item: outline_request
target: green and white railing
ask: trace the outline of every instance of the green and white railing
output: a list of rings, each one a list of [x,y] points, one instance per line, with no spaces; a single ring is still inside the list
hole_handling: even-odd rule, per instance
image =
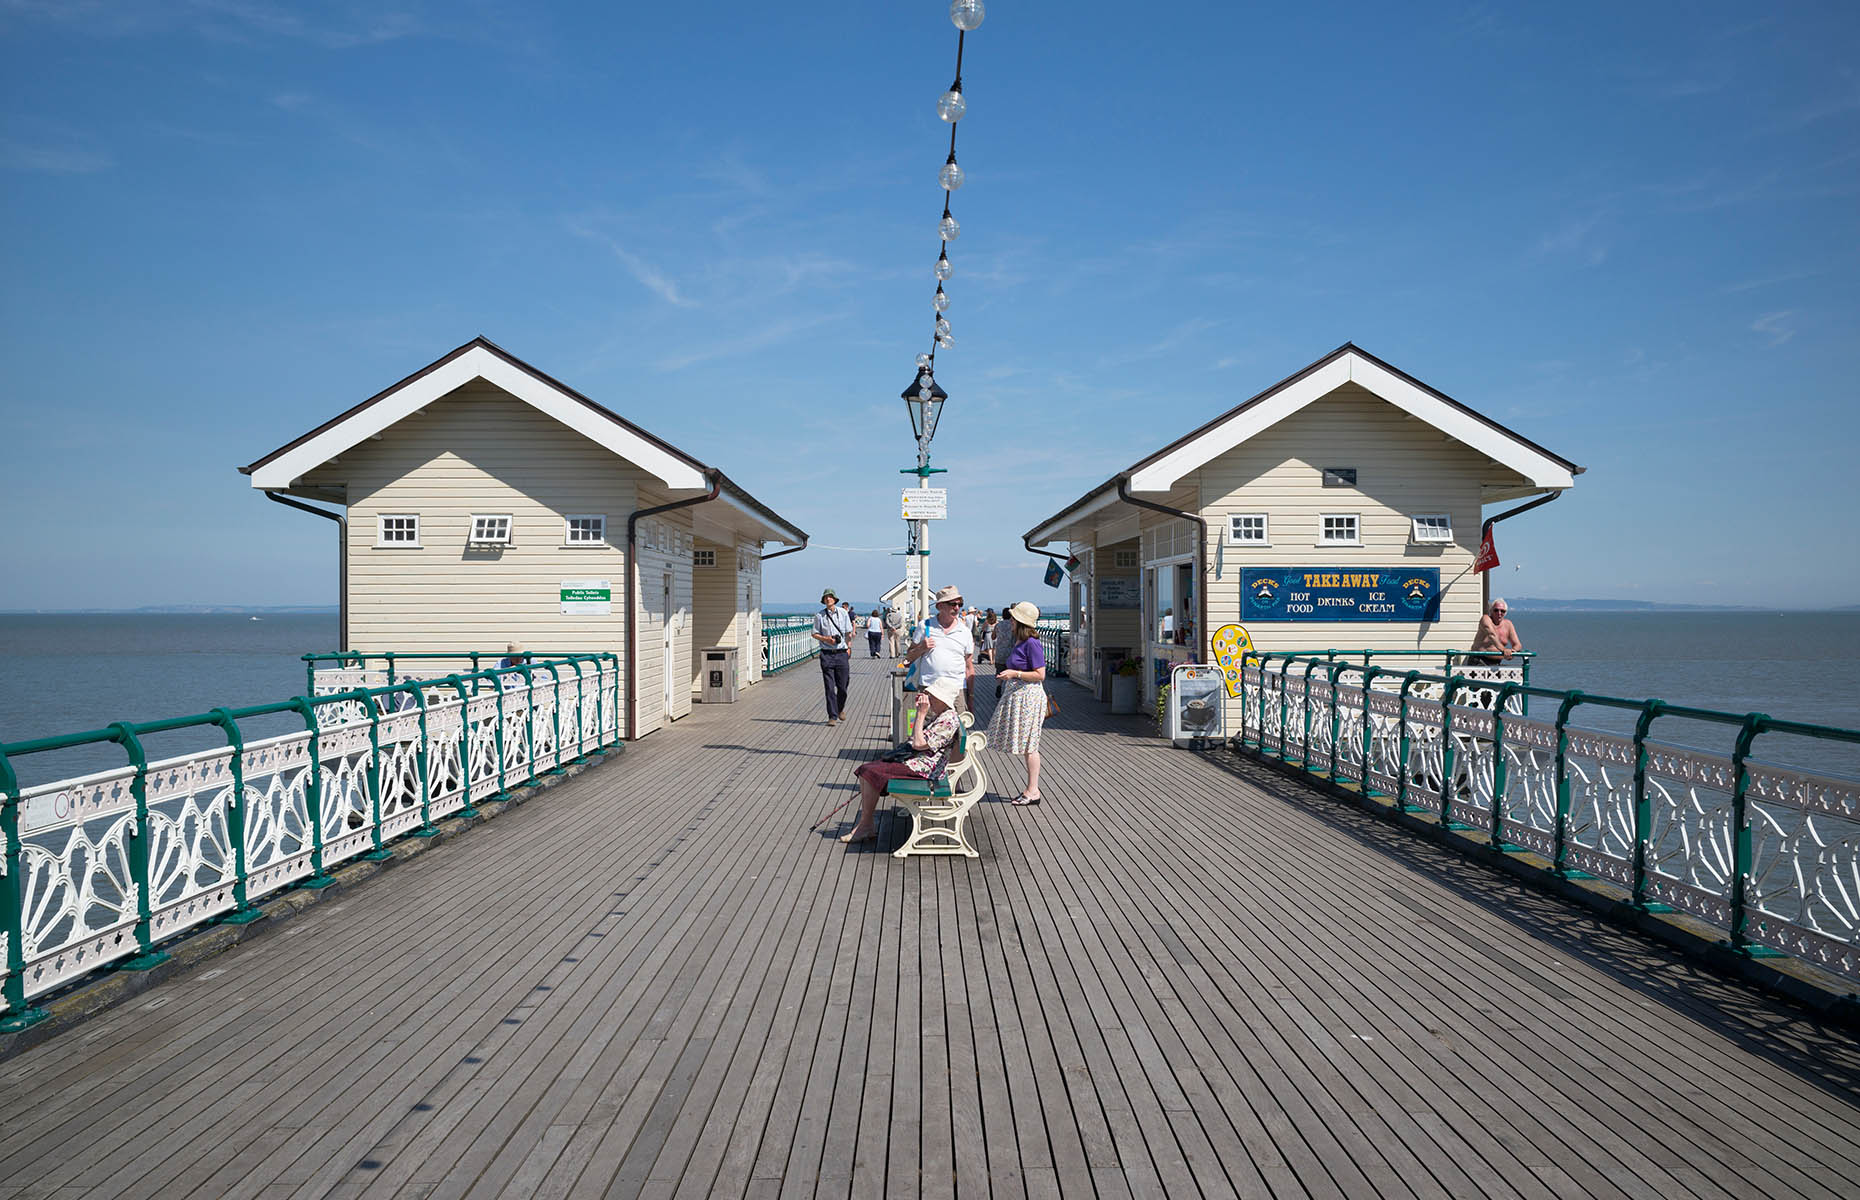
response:
[[[1043,619],[1037,621],[1037,630],[1046,662],[1048,678],[1069,678],[1069,658],[1071,631],[1069,619]]]
[[[1446,675],[1360,665],[1339,655],[1250,655],[1243,669],[1236,749],[1289,764],[1330,783],[1437,820],[1446,828],[1478,832],[1504,853],[1533,853],[1564,878],[1597,878],[1618,886],[1630,902],[1646,911],[1683,911],[1722,928],[1731,949],[1753,956],[1789,954],[1852,979],[1860,979],[1860,782],[1752,757],[1759,737],[1790,734],[1824,744],[1860,745],[1860,731],[1678,705],[1531,687],[1521,682],[1472,678],[1470,666]],[[1713,753],[1653,739],[1657,724],[1679,719],[1722,729],[1727,749]],[[1632,733],[1608,732],[1576,724],[1601,709],[1627,715]],[[1537,699],[1538,717],[1523,713],[1526,698]]]
[[[812,636],[815,621],[811,614],[763,616],[762,623],[763,674],[772,674],[818,656],[820,644]]]
[[[40,1018],[31,1000],[101,968],[143,969],[165,961],[162,942],[211,922],[242,923],[259,916],[255,901],[286,888],[328,886],[330,868],[347,860],[389,858],[385,843],[403,836],[431,836],[444,816],[476,814],[473,806],[614,745],[619,740],[620,670],[614,655],[560,655],[512,667],[408,679],[405,664],[418,656],[398,655],[399,679],[372,685],[352,677],[376,669],[359,656],[310,656],[310,694],[275,703],[142,723],[120,722],[88,732],[0,745],[0,833],[5,845],[0,890],[0,1032],[24,1028]],[[34,787],[21,787],[15,763],[32,755],[106,742],[121,746],[127,762],[119,768]],[[189,728],[217,728],[224,746],[150,762],[143,739]],[[285,714],[302,721],[301,731],[247,741],[242,723]],[[470,653],[429,657],[470,663]]]

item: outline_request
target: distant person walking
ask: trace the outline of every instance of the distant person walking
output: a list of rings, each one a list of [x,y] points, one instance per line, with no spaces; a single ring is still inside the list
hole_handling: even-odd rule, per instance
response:
[[[967,626],[961,618],[962,599],[959,589],[952,585],[943,588],[935,595],[935,617],[926,623],[922,638],[914,643],[907,652],[907,660],[918,664],[919,709],[927,704],[925,689],[937,679],[953,679],[965,695],[971,708],[975,645]]]
[[[996,662],[993,651],[993,645],[999,621],[995,608],[989,608],[985,610],[980,630],[976,638],[978,645],[978,661],[987,662],[992,665]]]
[[[823,680],[827,712],[826,724],[831,727],[839,723],[846,702],[850,676],[850,647],[854,626],[846,611],[837,605],[838,595],[830,588],[823,591],[821,601],[823,608],[815,617],[812,637],[822,645],[819,657]]]
[[[1508,606],[1506,599],[1496,597],[1491,603],[1487,613],[1482,615],[1471,649],[1470,661],[1495,666],[1506,658],[1523,650],[1523,645],[1512,622],[1507,618]]]
[[[1025,756],[1028,780],[1026,787],[1010,804],[1027,807],[1041,803],[1039,743],[1048,703],[1044,688],[1046,660],[1038,632],[1039,609],[1028,602],[1015,603],[1007,612],[1012,623],[1014,644],[996,672],[1005,690],[995,709],[989,733],[991,745],[1010,754]]]
[[[884,628],[884,622],[879,610],[873,609],[866,621],[867,636],[871,657],[876,658],[880,657],[881,644]]]
[[[1011,617],[1011,607],[1004,607],[1001,618],[996,622],[992,632],[991,658],[995,667],[997,680],[996,689],[997,699],[1003,694],[1003,683],[1001,679],[1001,672],[1014,646],[1014,635],[1015,625]]]
[[[895,658],[903,652],[901,643],[904,620],[902,612],[895,605],[887,610],[884,621],[888,655]]]

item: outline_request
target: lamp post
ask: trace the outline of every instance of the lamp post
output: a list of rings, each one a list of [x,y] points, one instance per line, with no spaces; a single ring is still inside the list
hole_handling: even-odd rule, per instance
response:
[[[917,447],[917,465],[913,468],[901,469],[900,473],[917,475],[919,488],[924,487],[929,476],[938,473],[945,473],[945,469],[929,467],[929,450],[947,394],[933,379],[927,354],[919,358],[918,372],[901,395],[907,406]],[[929,553],[928,520],[917,519],[910,522],[910,536],[907,551],[907,578],[915,581],[911,603],[913,628],[929,616],[929,586],[928,563]]]

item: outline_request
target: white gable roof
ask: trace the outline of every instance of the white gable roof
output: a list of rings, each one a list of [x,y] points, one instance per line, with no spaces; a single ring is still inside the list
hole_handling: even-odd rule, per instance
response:
[[[706,490],[709,486],[701,466],[606,411],[479,339],[246,469],[256,489],[286,489],[302,476],[467,383],[482,378],[644,470],[671,490]]]
[[[1130,489],[1135,492],[1167,492],[1193,471],[1347,383],[1353,383],[1527,478],[1534,487],[1562,490],[1573,486],[1573,466],[1349,345],[1312,369],[1257,397],[1130,472]]]

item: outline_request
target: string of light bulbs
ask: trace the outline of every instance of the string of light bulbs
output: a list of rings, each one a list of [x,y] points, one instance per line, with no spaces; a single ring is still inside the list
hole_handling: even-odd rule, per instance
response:
[[[936,351],[953,347],[952,328],[946,314],[951,300],[943,285],[954,272],[947,254],[948,245],[960,236],[960,225],[951,212],[951,196],[964,184],[964,175],[955,157],[958,124],[966,112],[962,80],[962,64],[966,33],[976,30],[985,18],[985,0],[950,0],[949,15],[958,32],[955,76],[950,88],[937,99],[937,116],[951,127],[947,160],[938,173],[938,181],[944,193],[942,212],[938,227],[939,253],[934,269],[936,284],[933,300],[933,326],[931,348],[917,356],[919,398],[928,402],[932,395]]]

